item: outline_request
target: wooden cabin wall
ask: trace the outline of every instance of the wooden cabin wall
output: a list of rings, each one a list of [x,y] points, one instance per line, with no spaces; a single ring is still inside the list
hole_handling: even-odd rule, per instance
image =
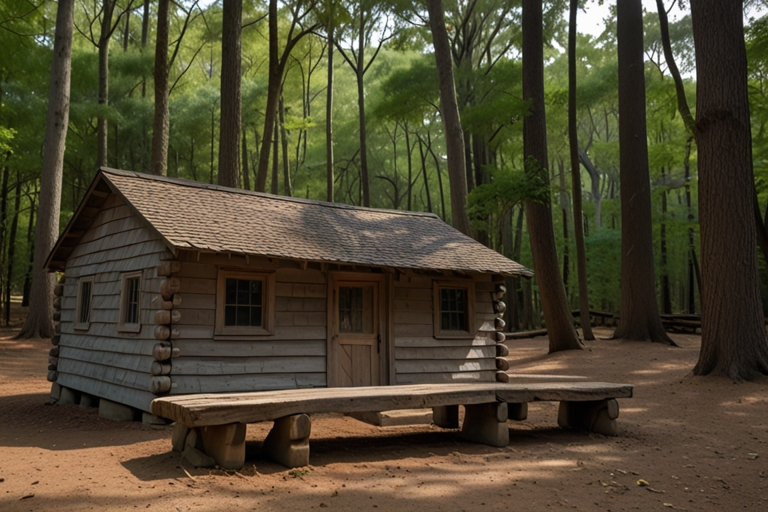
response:
[[[162,259],[170,257],[170,252],[156,234],[147,227],[118,196],[112,194],[107,199],[88,230],[67,261],[61,311],[61,334],[57,382],[66,387],[148,411],[151,400],[155,398],[149,391],[153,347],[157,342],[154,337],[151,299],[158,293],[161,279],[156,277],[156,268]],[[143,270],[140,305],[141,330],[137,333],[117,332],[123,273]],[[74,325],[79,277],[95,276],[92,294],[91,320],[88,330],[75,330]]]
[[[174,348],[179,348],[179,356],[173,358],[171,365],[172,394],[269,390],[326,386],[327,288],[327,274],[315,269],[281,268],[278,262],[258,257],[229,256],[206,253],[200,254],[182,251],[180,256],[181,270],[172,275],[179,279],[182,302],[176,309],[182,314],[178,326],[180,337],[172,342]],[[273,335],[252,336],[236,340],[214,339],[217,271],[219,267],[256,271],[275,270],[275,323]]]
[[[446,278],[434,278],[416,275],[402,275],[394,281],[394,321],[395,375],[397,384],[461,382],[495,382],[496,366],[495,362],[496,352],[494,341],[486,338],[468,336],[462,339],[438,339],[434,338],[433,281],[451,281]],[[476,312],[475,332],[487,321],[492,327],[495,317],[491,292],[495,289],[490,275],[480,275],[475,278]]]

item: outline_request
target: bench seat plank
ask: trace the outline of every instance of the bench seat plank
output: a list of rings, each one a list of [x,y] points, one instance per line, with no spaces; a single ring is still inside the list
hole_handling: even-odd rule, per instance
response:
[[[417,409],[459,404],[468,405],[496,402],[523,403],[534,401],[593,401],[611,398],[627,398],[632,396],[632,385],[588,382],[551,382],[547,383],[506,384],[502,383],[433,384],[344,388],[319,388],[239,393],[181,395],[158,398],[152,402],[151,409],[153,414],[194,427],[235,423],[253,423],[272,420],[297,414],[308,414],[330,412],[345,413],[407,409]]]

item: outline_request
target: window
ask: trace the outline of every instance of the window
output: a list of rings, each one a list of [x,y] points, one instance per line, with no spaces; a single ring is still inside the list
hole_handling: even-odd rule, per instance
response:
[[[91,315],[92,296],[94,280],[94,276],[80,278],[78,282],[78,290],[74,328],[80,330],[87,330],[89,327]]]
[[[270,299],[274,286],[274,273],[239,272],[219,269],[217,286],[216,321],[215,335],[260,335],[272,334],[272,316],[273,310]]]
[[[362,333],[369,334],[374,333],[374,285],[367,285],[365,286],[339,286],[338,291],[339,302],[338,306],[339,314],[339,332],[344,333]]]
[[[118,331],[127,332],[139,332],[141,328],[140,315],[141,280],[142,275],[141,271],[122,275],[120,318],[118,325]]]
[[[443,338],[458,337],[462,338],[475,336],[475,295],[473,282],[457,281],[441,282],[435,280],[433,305],[434,309],[434,336]]]

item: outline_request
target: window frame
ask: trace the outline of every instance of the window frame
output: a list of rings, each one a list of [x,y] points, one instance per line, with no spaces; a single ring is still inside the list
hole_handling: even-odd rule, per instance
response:
[[[215,321],[214,334],[215,339],[234,339],[245,336],[269,336],[274,335],[274,308],[275,286],[275,272],[259,271],[227,270],[219,268],[217,277]],[[226,278],[254,281],[258,280],[262,282],[262,326],[225,326]]]
[[[141,329],[141,301],[143,274],[142,270],[123,274],[122,273],[121,280],[120,311],[119,310],[118,332],[125,332],[138,333]],[[128,280],[139,278],[138,300],[137,309],[137,323],[129,323],[125,321],[125,316],[127,312],[129,296],[128,295]]]
[[[433,318],[434,338],[445,339],[460,339],[473,338],[476,334],[476,321],[475,308],[476,298],[474,281],[462,280],[434,280],[433,285]],[[466,304],[465,309],[467,330],[447,330],[442,329],[441,317],[442,309],[440,293],[442,289],[451,289],[464,290],[466,294]]]
[[[91,275],[92,276],[81,277],[78,279],[76,300],[76,305],[74,323],[74,330],[88,330],[90,325],[93,309],[92,307],[93,293],[95,282],[95,276]],[[83,283],[90,283],[88,302],[88,321],[84,322],[80,321],[83,303],[83,295],[82,293]]]

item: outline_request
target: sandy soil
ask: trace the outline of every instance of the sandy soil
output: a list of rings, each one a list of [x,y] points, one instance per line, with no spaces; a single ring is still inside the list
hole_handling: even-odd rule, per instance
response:
[[[193,468],[170,450],[171,427],[151,429],[136,423],[121,423],[100,419],[95,409],[83,410],[76,406],[47,406],[50,385],[45,381],[48,340],[11,341],[12,330],[0,330],[0,511],[50,510],[300,510],[316,508],[339,510],[582,510],[768,510],[768,380],[740,385],[717,379],[700,379],[689,376],[698,354],[699,336],[672,335],[682,348],[602,340],[588,343],[588,350],[548,356],[545,338],[509,342],[514,372],[584,375],[596,380],[633,383],[636,397],[620,401],[620,436],[615,438],[558,429],[556,403],[530,404],[528,421],[510,424],[510,447],[498,449],[461,441],[456,432],[427,426],[378,428],[342,416],[324,416],[313,419],[311,467],[291,471],[258,458],[258,448],[267,431],[267,424],[249,425],[247,466],[239,473]]]

